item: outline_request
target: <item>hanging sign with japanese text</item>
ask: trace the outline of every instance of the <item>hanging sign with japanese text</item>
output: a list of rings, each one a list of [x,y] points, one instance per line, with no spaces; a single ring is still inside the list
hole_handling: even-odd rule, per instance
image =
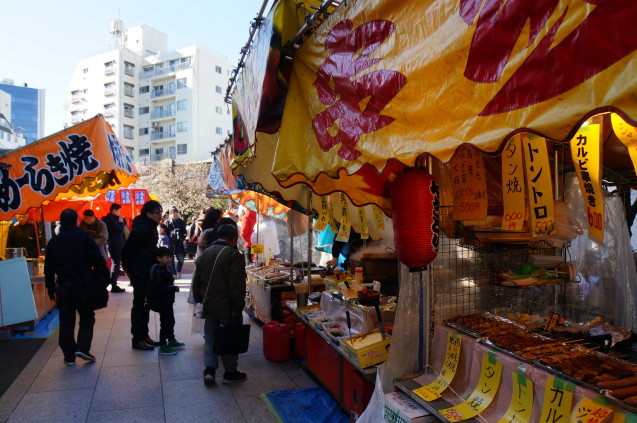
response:
[[[551,169],[547,151],[546,140],[531,134],[522,134],[522,146],[524,150],[527,194],[530,208],[530,232],[532,238],[542,237],[553,235],[556,231],[551,173]]]
[[[601,184],[601,159],[600,124],[591,124],[582,127],[570,141],[572,160],[575,168],[584,202],[588,224],[589,236],[600,244],[604,242],[604,202]]]
[[[582,398],[572,411],[569,423],[601,423],[614,412],[612,409],[592,400],[588,398]]]
[[[265,251],[264,245],[262,244],[253,244],[251,247],[251,253],[254,254],[263,254]]]
[[[321,196],[321,206],[318,218],[314,225],[314,230],[321,231],[325,230],[330,221],[330,208],[326,198]]]
[[[486,179],[484,169],[483,157],[481,153],[471,148],[461,148],[450,162],[454,198],[453,203],[452,220],[483,220],[487,218],[487,208],[488,204]]]
[[[542,410],[540,422],[568,422],[570,418],[571,407],[573,397],[574,385],[559,378],[549,376],[546,381]]]
[[[372,206],[374,220],[376,229],[380,231],[384,230],[384,220],[383,213],[379,207],[375,205]]]
[[[497,361],[494,350],[483,354],[479,380],[477,385],[471,394],[466,398],[464,402],[454,407],[439,410],[440,414],[451,422],[455,422],[465,420],[473,417],[483,412],[491,403],[497,393],[501,378],[502,370],[502,364]]]
[[[619,139],[627,148],[636,173],[637,171],[637,128],[627,123],[618,115],[614,113],[611,113],[611,123],[613,131]]]
[[[358,209],[358,213],[360,222],[361,232],[360,230],[360,235],[361,239],[369,239],[369,231],[368,224],[365,211],[363,207],[359,207]]]
[[[512,377],[512,383],[513,389],[511,397],[511,401],[507,411],[503,417],[497,423],[529,423],[531,420],[531,416],[533,408],[533,384],[532,380],[526,377],[524,365],[519,365],[517,371],[511,373]]]
[[[502,224],[502,230],[509,231],[518,231],[522,230],[525,216],[525,187],[522,143],[520,134],[516,134],[515,136],[509,139],[505,146],[502,156],[502,181],[504,212]]]
[[[441,394],[449,385],[455,375],[458,365],[460,354],[462,338],[458,333],[449,333],[448,336],[444,363],[442,369],[434,381],[427,385],[414,390],[414,393],[426,401],[432,401],[440,398]]]
[[[348,241],[350,236],[351,226],[349,217],[348,206],[345,194],[340,193],[340,208],[341,212],[340,227],[335,240],[346,242]]]

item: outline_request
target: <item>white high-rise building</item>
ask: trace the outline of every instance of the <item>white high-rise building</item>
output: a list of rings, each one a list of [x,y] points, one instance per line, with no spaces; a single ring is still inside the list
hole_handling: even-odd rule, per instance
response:
[[[220,56],[195,45],[167,52],[167,36],[151,27],[143,25],[125,29],[121,21],[111,21],[111,31],[117,44],[116,49],[83,59],[78,64],[68,87],[67,126],[75,124],[99,114],[103,114],[114,130],[119,139],[128,149],[135,160],[159,161],[168,158],[173,158],[179,163],[206,160],[211,160],[211,153],[232,131],[232,120],[229,107],[223,100],[231,68],[230,62]]]

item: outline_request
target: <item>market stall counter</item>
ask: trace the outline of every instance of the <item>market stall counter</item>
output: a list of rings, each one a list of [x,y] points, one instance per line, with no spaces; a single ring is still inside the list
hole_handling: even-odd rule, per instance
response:
[[[597,420],[580,419],[576,420],[602,422],[607,417],[614,421],[628,421],[635,417],[635,409],[607,395],[608,391],[581,382],[535,360],[525,360],[512,353],[496,347],[484,338],[476,338],[459,332],[452,327],[437,325],[434,334],[431,362],[427,372],[415,378],[396,381],[396,387],[444,421],[472,421],[491,422],[520,420],[529,422],[550,421],[575,421],[570,419],[583,413]]]

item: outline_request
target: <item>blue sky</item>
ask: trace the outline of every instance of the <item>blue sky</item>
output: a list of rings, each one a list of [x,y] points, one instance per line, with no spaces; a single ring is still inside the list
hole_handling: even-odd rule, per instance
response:
[[[248,39],[250,22],[260,11],[263,0],[213,0],[203,1],[185,0],[177,1],[157,0],[153,1],[121,0],[96,1],[92,0],[11,0],[2,3],[2,23],[0,27],[0,51],[3,57],[0,63],[0,81],[6,78],[15,80],[16,85],[26,84],[34,88],[46,89],[45,136],[63,129],[65,92],[77,62],[85,57],[109,50],[113,44],[108,23],[113,19],[121,19],[127,27],[146,24],[168,35],[168,50],[198,44],[227,58],[236,66],[241,48]],[[274,1],[269,0],[267,11]]]

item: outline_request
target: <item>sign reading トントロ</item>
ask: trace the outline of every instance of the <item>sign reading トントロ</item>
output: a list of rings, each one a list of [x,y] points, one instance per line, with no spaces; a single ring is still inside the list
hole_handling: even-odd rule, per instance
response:
[[[513,387],[510,404],[506,413],[497,423],[529,423],[531,420],[531,416],[533,409],[533,384],[532,380],[526,377],[524,365],[519,365],[517,371],[511,373],[512,377],[512,387]]]
[[[546,140],[531,134],[522,134],[522,143],[525,159],[526,183],[530,212],[530,233],[533,238],[548,236],[556,233],[556,228],[554,214],[553,192],[551,176],[551,171],[546,144]]]

